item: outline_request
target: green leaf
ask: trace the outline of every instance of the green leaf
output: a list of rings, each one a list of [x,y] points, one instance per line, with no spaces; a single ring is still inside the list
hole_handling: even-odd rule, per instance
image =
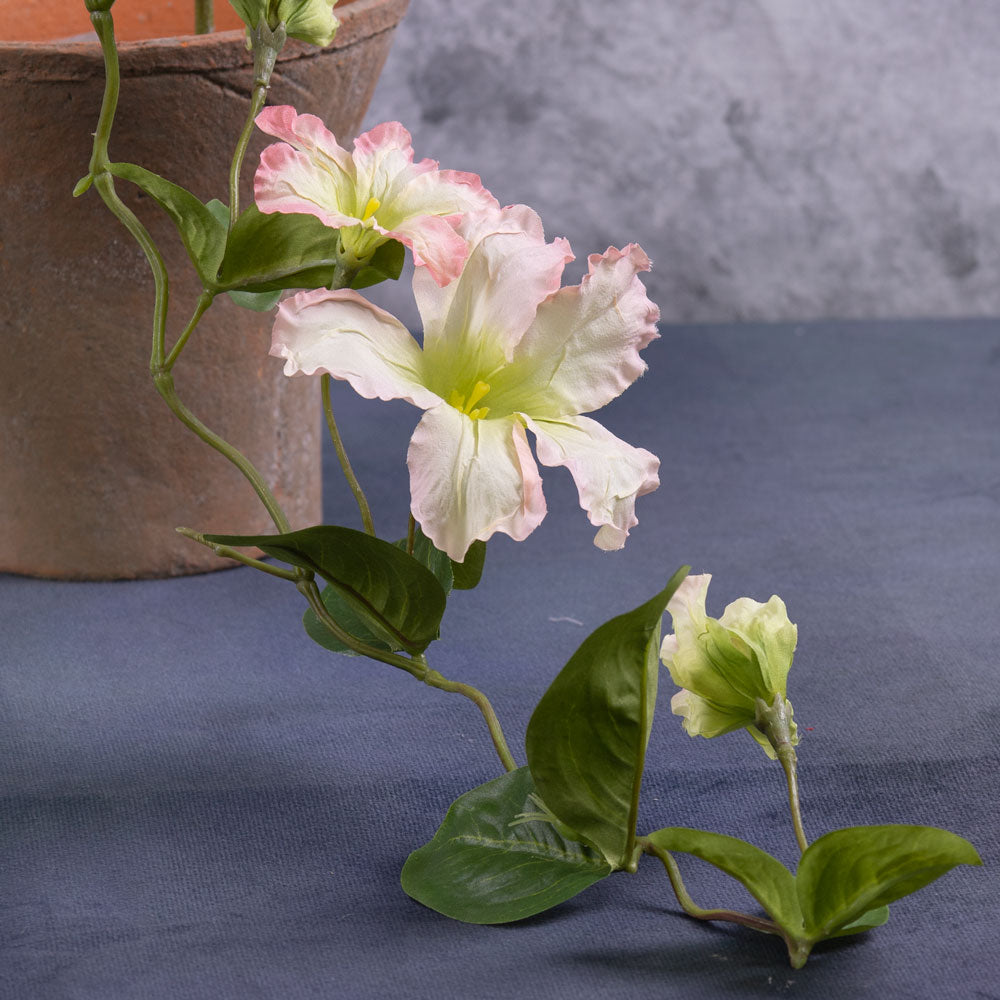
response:
[[[722,870],[743,884],[773,920],[779,924],[794,937],[801,937],[803,932],[803,919],[796,893],[795,876],[776,859],[756,846],[737,838],[712,832],[680,827],[671,827],[656,831],[646,838],[662,850],[692,854]]]
[[[187,190],[146,169],[130,163],[112,163],[109,169],[113,175],[135,184],[157,201],[170,217],[176,226],[186,250],[204,286],[210,289],[216,288],[216,274],[226,246],[226,226],[220,222],[209,208]]]
[[[294,288],[318,288],[328,286],[334,278],[340,234],[312,215],[276,213],[264,214],[252,205],[241,214],[230,235],[217,281],[223,289],[256,292],[270,292]],[[351,286],[355,288],[367,287],[389,277],[398,278],[405,253],[403,246],[395,241],[388,241],[377,248],[371,259],[359,272]]]
[[[453,590],[454,582],[452,568],[452,562],[447,555],[436,548],[433,544],[423,533],[418,525],[414,534],[414,547],[412,556],[431,571],[440,583],[446,594]],[[405,551],[407,544],[407,539],[401,539],[393,544]]]
[[[467,550],[464,561],[460,563],[452,560],[452,566],[454,577],[454,587],[461,590],[474,589],[480,582],[484,566],[486,551],[486,542],[476,539]]]
[[[797,878],[797,890],[807,933],[817,939],[834,935],[871,910],[879,908],[921,888],[959,864],[981,865],[979,855],[968,841],[948,831],[932,827],[904,825],[854,826],[834,831],[819,838],[805,852],[800,863]]]
[[[634,870],[635,823],[646,748],[655,705],[659,664],[660,624],[667,603],[691,567],[681,567],[659,594],[638,608],[603,624],[585,640],[543,695],[530,720],[525,738],[528,762],[539,793],[554,814],[600,852],[613,867]]]
[[[550,823],[536,819],[518,822],[519,814],[535,812],[532,780],[528,768],[522,767],[462,795],[454,802],[432,840],[409,856],[401,872],[402,887],[412,898],[449,917],[471,923],[492,924],[509,922],[532,916],[565,901],[611,873],[612,869],[597,852],[561,836]]]
[[[405,258],[405,247],[400,243],[394,240],[388,240],[377,248],[371,259],[360,270],[351,284],[352,289],[359,289],[373,285],[387,279],[395,280],[399,278]]]
[[[366,617],[358,613],[354,609],[335,587],[328,585],[321,592],[323,603],[329,613],[340,626],[353,637],[361,642],[386,652],[398,652],[402,646],[385,640],[382,632],[377,632],[368,625]],[[321,646],[331,651],[350,656],[360,655],[336,638],[322,622],[312,608],[307,608],[303,615],[303,625],[308,636]]]
[[[846,936],[866,931],[885,924],[888,920],[890,915],[889,907],[884,905],[866,912],[856,920],[842,927],[829,937]]]
[[[349,528],[323,525],[279,535],[234,536],[228,535],[205,535],[210,542],[234,546],[257,546],[271,556],[321,575],[379,641],[392,649],[419,654],[437,637],[446,603],[446,593],[431,571],[391,543]]]
[[[271,292],[228,291],[227,295],[240,307],[260,312],[266,312],[272,309],[279,301],[282,294],[281,289]]]

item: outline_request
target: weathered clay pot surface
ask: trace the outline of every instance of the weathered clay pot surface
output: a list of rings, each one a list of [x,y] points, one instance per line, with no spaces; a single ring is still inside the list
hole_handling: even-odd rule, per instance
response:
[[[179,424],[156,393],[148,373],[153,289],[144,256],[93,190],[73,200],[72,186],[86,171],[103,89],[103,67],[97,42],[38,44],[0,42],[0,268],[4,299],[0,314],[0,571],[72,579],[105,579],[174,575],[219,568],[223,561],[173,531],[179,524],[205,531],[252,533],[274,530],[249,486],[229,463]],[[207,315],[174,370],[179,396],[204,422],[247,454],[272,486],[295,527],[317,522],[320,515],[320,413],[314,380],[284,378],[279,361],[267,357],[271,316],[242,310],[222,295]],[[228,157],[247,113],[252,71],[241,30],[121,44],[122,92],[111,145],[111,158],[139,164],[189,188],[201,199],[226,198]],[[344,141],[357,133],[407,0],[357,0],[337,11],[342,25],[331,47],[322,51],[291,41],[280,56],[268,100],[320,115]],[[165,255],[171,281],[168,345],[182,329],[201,290],[171,223],[150,199],[119,180],[118,192],[149,228]],[[242,204],[250,203],[253,166],[267,138],[259,134],[247,154]],[[0,13],[21,3],[0,0]]]

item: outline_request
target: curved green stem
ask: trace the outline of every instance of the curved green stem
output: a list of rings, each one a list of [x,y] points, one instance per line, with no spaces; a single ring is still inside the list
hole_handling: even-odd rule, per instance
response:
[[[468,684],[448,680],[436,671],[428,669],[423,679],[426,684],[439,690],[463,695],[477,705],[486,722],[496,752],[506,771],[516,770],[517,766],[507,744],[498,718],[487,696],[482,692]]]
[[[321,388],[324,412],[328,429],[343,473],[358,506],[366,533],[373,536],[376,534],[369,504],[353,470],[342,441],[332,408],[330,393],[331,376],[324,373],[321,377]]]
[[[234,227],[239,216],[239,181],[245,154],[254,130],[255,120],[265,103],[269,83],[256,80],[251,96],[251,107],[237,143],[230,166],[229,177],[229,230]]]
[[[639,837],[636,842],[644,852],[658,858],[663,864],[678,902],[688,915],[701,920],[715,920],[733,922],[762,932],[785,937],[783,930],[774,921],[727,909],[706,909],[695,904],[685,887],[679,868],[672,855],[644,837]]]
[[[283,510],[264,479],[250,460],[231,444],[210,429],[181,402],[175,390],[172,374],[161,367],[153,367],[153,380],[160,394],[179,420],[199,437],[234,464],[249,482],[269,514],[279,533],[291,532],[291,526]]]

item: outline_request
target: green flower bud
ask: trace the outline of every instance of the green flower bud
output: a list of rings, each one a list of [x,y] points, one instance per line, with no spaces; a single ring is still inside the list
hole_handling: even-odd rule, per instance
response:
[[[719,620],[708,616],[705,611],[705,599],[711,575],[688,576],[666,607],[673,619],[674,633],[664,639],[660,654],[675,683],[683,689],[670,702],[673,713],[684,716],[684,729],[690,734],[710,738],[745,727],[771,758],[776,758],[778,745],[798,743],[791,705],[786,699],[786,682],[797,641],[797,627],[789,621],[783,601],[774,595],[765,605],[745,597],[730,604]],[[763,714],[762,706],[772,711]]]
[[[321,47],[330,44],[340,23],[331,11],[337,0],[229,0],[233,7],[246,25],[251,36],[263,19],[272,32],[284,23],[287,36]]]

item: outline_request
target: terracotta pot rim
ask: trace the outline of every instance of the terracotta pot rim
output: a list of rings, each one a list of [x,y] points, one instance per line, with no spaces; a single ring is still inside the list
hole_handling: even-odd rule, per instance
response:
[[[175,69],[189,69],[209,63],[218,69],[252,64],[252,57],[246,48],[244,29],[118,42],[118,48],[122,74],[128,76],[145,75]],[[10,72],[21,77],[34,75],[33,71],[46,80],[70,80],[90,77],[104,71],[100,45],[96,40],[25,42],[0,40],[0,80]],[[352,0],[338,12],[341,24],[331,44],[323,49],[290,39],[279,56],[279,62],[319,56],[327,52],[345,49],[372,35],[394,28],[405,12],[410,0]]]

